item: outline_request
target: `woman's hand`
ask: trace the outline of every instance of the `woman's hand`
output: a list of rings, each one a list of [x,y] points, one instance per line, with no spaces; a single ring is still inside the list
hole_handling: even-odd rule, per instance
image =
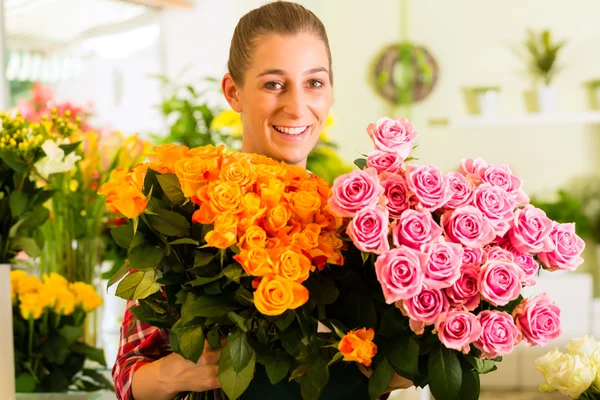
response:
[[[220,358],[221,348],[212,349],[206,340],[204,350],[197,363],[192,362],[175,353],[169,355],[149,364],[145,365],[135,372],[132,385],[133,397],[137,400],[151,399],[155,400],[164,399],[172,399],[177,393],[187,391],[200,392],[221,388],[218,375],[218,366]]]
[[[413,382],[395,373],[388,387],[384,393],[388,393],[394,390],[401,389],[405,389],[409,388],[413,386]],[[374,369],[365,367],[363,364],[357,363],[359,370],[368,378],[370,378]]]

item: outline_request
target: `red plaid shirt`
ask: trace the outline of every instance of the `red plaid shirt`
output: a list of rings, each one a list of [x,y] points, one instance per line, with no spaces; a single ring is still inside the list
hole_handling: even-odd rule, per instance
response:
[[[118,400],[133,400],[131,387],[134,373],[144,365],[159,359],[171,353],[168,338],[168,334],[165,330],[145,324],[136,319],[128,308],[136,304],[133,302],[128,302],[127,307],[121,327],[120,344],[118,353],[115,364],[112,371],[112,375],[116,394]]]

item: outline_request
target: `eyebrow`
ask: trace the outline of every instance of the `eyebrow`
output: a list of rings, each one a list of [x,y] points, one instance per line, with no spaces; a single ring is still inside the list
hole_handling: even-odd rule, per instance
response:
[[[257,75],[257,78],[260,77],[267,75],[285,75],[284,71],[280,69],[268,69]],[[324,67],[318,67],[307,70],[303,73],[306,75],[314,74],[320,72],[324,72],[329,73],[329,71]]]

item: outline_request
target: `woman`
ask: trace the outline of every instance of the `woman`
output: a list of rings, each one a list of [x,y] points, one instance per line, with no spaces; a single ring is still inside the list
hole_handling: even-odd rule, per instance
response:
[[[330,50],[324,26],[314,14],[298,4],[287,2],[274,2],[251,11],[240,19],[232,39],[227,73],[222,80],[223,93],[231,107],[242,115],[244,133],[242,147],[243,152],[262,154],[287,163],[305,167],[308,154],[313,150],[324,127],[332,101],[333,76]],[[199,361],[195,364],[169,351],[168,334],[163,330],[140,323],[127,310],[121,329],[121,345],[113,373],[117,397],[124,400],[171,399],[179,392],[188,391],[200,392],[220,387],[218,376],[218,363],[220,350],[213,350],[207,345]],[[330,382],[322,394],[322,399],[368,399],[367,379],[354,364],[342,363],[331,367]],[[258,363],[255,378],[241,399],[301,399],[299,387],[295,382],[270,385],[262,367]]]

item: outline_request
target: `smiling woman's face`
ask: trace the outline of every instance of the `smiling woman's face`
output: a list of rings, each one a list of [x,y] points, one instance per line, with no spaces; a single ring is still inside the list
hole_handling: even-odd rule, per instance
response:
[[[274,34],[258,38],[254,47],[250,66],[244,75],[244,81],[242,87],[236,87],[228,73],[223,79],[223,90],[231,106],[242,115],[244,133],[243,138],[243,151],[265,155],[294,165],[305,166],[308,155],[315,146],[324,127],[332,101],[332,85],[330,80],[328,51],[322,40],[312,33],[300,33],[291,36]]]

